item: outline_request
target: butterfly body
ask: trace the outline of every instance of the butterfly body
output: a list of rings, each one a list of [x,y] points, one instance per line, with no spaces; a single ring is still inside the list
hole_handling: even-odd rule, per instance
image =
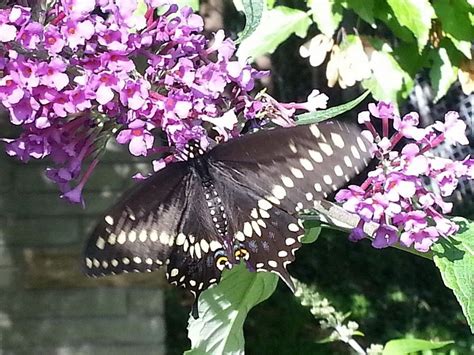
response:
[[[188,160],[171,164],[143,182],[126,194],[103,218],[93,232],[85,251],[84,269],[88,275],[99,276],[124,272],[149,272],[166,265],[166,278],[171,284],[183,287],[192,292],[197,300],[200,293],[219,281],[223,270],[241,262],[251,271],[270,271],[278,274],[289,287],[293,287],[286,266],[294,260],[304,230],[298,219],[298,212],[313,207],[314,202],[325,197],[346,182],[366,164],[370,158],[368,143],[360,139],[356,127],[338,122],[288,128],[279,128],[250,134],[219,145],[207,153],[194,146],[188,146]],[[197,307],[193,308],[193,315],[198,316]]]

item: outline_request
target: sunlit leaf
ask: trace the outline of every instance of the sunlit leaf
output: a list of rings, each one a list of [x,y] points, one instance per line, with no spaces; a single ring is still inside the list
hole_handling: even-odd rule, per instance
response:
[[[435,16],[434,10],[429,0],[387,0],[387,2],[393,10],[395,16],[400,24],[408,28],[415,36],[417,40],[419,51],[423,49],[427,42],[429,37],[429,32],[431,28],[431,21]]]
[[[267,8],[270,9],[274,7],[275,5],[276,0],[268,0],[266,1],[267,5]]]
[[[189,318],[188,335],[191,341],[191,350],[184,353],[188,355],[207,354],[244,354],[244,347],[245,343],[243,331],[243,325],[247,315],[251,308],[268,298],[275,290],[278,280],[278,276],[268,272],[249,272],[243,264],[223,273],[223,278],[218,285],[203,292],[199,299],[199,319]]]
[[[442,239],[435,244],[432,249],[434,253],[434,261],[441,273],[444,284],[453,291],[474,334],[474,222],[465,220],[460,218],[454,220],[461,225],[461,231],[448,239]]]
[[[374,17],[375,17],[385,23],[389,29],[393,32],[394,35],[403,41],[407,43],[416,43],[416,39],[413,33],[406,27],[400,24],[395,16],[393,11],[391,7],[384,1],[377,1],[377,6],[374,7]]]
[[[446,49],[441,47],[435,52],[433,52],[433,64],[431,68],[429,73],[431,82],[434,92],[434,102],[436,102],[444,96],[447,92],[451,86],[457,79],[457,68],[453,66],[451,62]]]
[[[333,0],[308,0],[308,5],[311,9],[312,14],[314,22],[317,24],[319,30],[328,37],[332,37],[339,25],[342,19],[342,7],[339,1]]]
[[[264,54],[271,53],[284,41],[291,35],[295,34],[303,38],[305,37],[311,22],[306,12],[283,6],[278,6],[263,13],[262,20],[254,33],[242,41],[237,52],[237,56],[244,59],[249,58],[254,59]]]
[[[371,53],[370,62],[372,73],[372,78],[362,81],[362,85],[365,89],[369,89],[376,100],[389,100],[393,102],[398,101],[400,95],[402,94],[406,96],[411,89],[413,84],[413,80],[401,67],[392,54],[392,49],[386,44],[382,44],[381,46],[377,46],[375,50]]]
[[[463,55],[469,59],[472,59],[471,44],[471,42],[458,40],[449,34],[447,34],[447,38],[449,38],[457,50],[459,50]]]
[[[191,7],[194,11],[198,11],[200,3],[199,0],[174,0],[175,3],[179,5],[178,6],[182,7],[185,6]]]
[[[415,353],[415,352],[431,350],[438,349],[455,342],[451,341],[430,341],[419,339],[395,339],[387,342],[383,350],[383,355],[399,355]]]

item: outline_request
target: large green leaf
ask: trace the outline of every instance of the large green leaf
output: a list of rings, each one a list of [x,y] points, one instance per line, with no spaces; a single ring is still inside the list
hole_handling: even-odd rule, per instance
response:
[[[319,30],[328,37],[332,37],[339,25],[342,19],[342,7],[339,0],[308,0],[308,5],[311,9],[312,14],[314,22],[317,24]]]
[[[400,24],[406,27],[414,34],[417,39],[419,50],[421,52],[428,40],[431,27],[431,19],[435,17],[435,13],[433,8],[428,0],[387,0],[387,2],[393,10],[395,16]]]
[[[311,23],[307,13],[303,11],[298,10],[283,6],[278,6],[265,12],[259,25],[253,34],[242,41],[237,52],[237,57],[245,59],[250,58],[254,59],[264,54],[271,53],[284,41],[291,35],[294,34],[304,38]]]
[[[436,102],[443,97],[451,86],[457,79],[457,68],[453,66],[451,62],[446,49],[441,47],[435,52],[433,52],[433,64],[431,68],[429,73],[431,82],[434,92],[434,102]]]
[[[385,23],[389,29],[393,32],[394,35],[403,41],[409,43],[416,43],[416,39],[412,32],[406,27],[400,24],[396,18],[391,7],[384,1],[377,1],[377,6],[374,7],[374,17],[375,17]]]
[[[472,15],[473,9],[471,5],[470,5],[464,0],[451,1],[447,0],[433,0],[433,6],[437,16],[441,22],[443,31],[446,35],[453,43],[456,48],[463,53],[466,57],[471,58],[471,44],[474,39],[474,27],[470,18],[470,12]]]
[[[472,7],[463,0],[452,1],[448,0],[435,0],[433,3],[434,10],[442,25],[443,31],[450,34],[459,40],[472,41],[474,38],[474,29],[469,16],[469,13],[473,11]]]
[[[409,354],[417,352],[437,349],[453,343],[453,341],[430,341],[419,339],[395,339],[387,342],[383,350],[383,355],[398,355]]]
[[[301,114],[296,117],[296,122],[298,125],[303,124],[309,124],[321,122],[328,119],[333,118],[342,114],[349,111],[354,108],[360,103],[371,93],[367,91],[355,99],[348,102],[344,104],[327,109],[318,111]]]
[[[442,278],[446,286],[452,289],[460,305],[473,333],[474,333],[474,222],[465,220],[460,218],[456,218],[456,222],[461,225],[461,229],[459,233],[447,239],[443,239],[436,243],[432,249],[434,253],[434,261],[441,273]]]
[[[270,272],[249,272],[243,263],[229,271],[225,271],[222,280],[218,285],[203,292],[199,299],[199,309],[200,319],[189,318],[188,335],[191,341],[192,349],[184,353],[193,355],[208,354],[244,354],[244,348],[245,342],[243,332],[243,325],[247,315],[251,308],[268,298],[275,290],[279,277]]]
[[[254,33],[260,23],[265,5],[263,0],[242,0],[242,8],[245,15],[245,26],[241,33],[240,32],[239,37],[236,42],[239,43],[244,39],[248,37],[253,33]]]

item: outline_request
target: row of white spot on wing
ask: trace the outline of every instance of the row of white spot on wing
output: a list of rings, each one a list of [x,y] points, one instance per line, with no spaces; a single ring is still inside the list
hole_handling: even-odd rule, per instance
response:
[[[133,269],[134,272],[150,271],[157,267],[151,267],[155,264],[160,266],[164,263],[158,259],[153,259],[149,257],[144,258],[137,256],[129,258],[130,257],[114,258],[107,260],[100,260],[96,258],[86,258],[86,267],[90,269],[97,268],[108,269],[109,267],[118,268],[120,265],[127,266],[133,263],[137,265],[143,264],[144,270]],[[123,272],[127,272],[124,269]]]
[[[172,246],[174,243],[174,238],[167,233],[163,231],[159,234],[156,230],[152,230],[149,232],[146,230],[142,230],[138,232],[136,230],[132,230],[127,233],[125,231],[121,231],[118,235],[112,233],[108,236],[107,243],[111,245],[120,244],[122,245],[128,242],[131,243],[141,242],[143,243],[148,240],[151,242],[159,242],[164,245]],[[99,237],[96,242],[96,246],[100,249],[104,249],[105,245],[105,240],[101,237]]]
[[[258,272],[259,271],[265,271],[268,269],[266,268],[265,267],[265,263],[261,262],[258,263],[257,262],[255,266]],[[278,263],[274,260],[267,260],[266,262],[268,266],[272,269],[276,268],[278,267]]]

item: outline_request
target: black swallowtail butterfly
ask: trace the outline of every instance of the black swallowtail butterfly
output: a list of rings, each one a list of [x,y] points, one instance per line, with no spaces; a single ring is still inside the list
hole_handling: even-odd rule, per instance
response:
[[[340,187],[365,166],[370,158],[368,143],[362,138],[357,127],[337,121],[328,121],[318,124],[263,130],[237,138],[217,146],[208,152],[203,152],[199,147],[191,145],[187,152],[189,160],[171,164],[141,183],[123,197],[102,219],[94,231],[85,249],[84,267],[88,275],[97,276],[127,272],[150,272],[166,264],[166,277],[170,283],[191,290],[196,300],[192,315],[198,317],[197,302],[200,293],[219,281],[223,270],[244,261],[250,271],[268,271],[276,273],[293,290],[293,285],[286,268],[295,258],[295,252],[301,245],[300,240],[304,232],[297,216],[299,211],[313,207],[314,201],[322,199]]]

